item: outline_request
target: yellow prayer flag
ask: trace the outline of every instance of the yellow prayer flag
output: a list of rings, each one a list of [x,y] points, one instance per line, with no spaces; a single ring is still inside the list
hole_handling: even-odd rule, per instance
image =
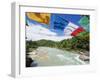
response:
[[[26,14],[29,19],[34,20],[41,23],[49,24],[50,18],[50,13],[37,13],[31,12],[27,12]]]

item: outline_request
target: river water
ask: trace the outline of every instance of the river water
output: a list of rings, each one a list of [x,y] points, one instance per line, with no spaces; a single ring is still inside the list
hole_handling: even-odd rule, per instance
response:
[[[38,48],[34,51],[30,53],[29,57],[30,57],[34,60],[32,64],[30,65],[33,66],[35,64],[37,64],[37,66],[55,66],[70,65],[75,65],[88,64],[83,61],[79,59],[79,57],[80,55],[73,52],[61,50],[59,49],[47,47],[40,47]]]

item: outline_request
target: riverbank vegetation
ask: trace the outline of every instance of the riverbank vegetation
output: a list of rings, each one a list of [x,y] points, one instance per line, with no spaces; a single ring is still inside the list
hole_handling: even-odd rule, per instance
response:
[[[65,39],[61,41],[54,41],[42,39],[43,40],[33,41],[26,41],[26,53],[30,52],[35,49],[42,46],[46,47],[50,47],[55,48],[66,50],[71,50],[84,51],[89,51],[89,32],[83,32],[78,35],[70,39]]]

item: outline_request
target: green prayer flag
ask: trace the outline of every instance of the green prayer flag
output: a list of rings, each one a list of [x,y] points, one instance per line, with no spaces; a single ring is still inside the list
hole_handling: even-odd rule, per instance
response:
[[[89,32],[89,17],[87,16],[83,16],[79,21],[79,23],[81,26],[82,27],[87,31]]]

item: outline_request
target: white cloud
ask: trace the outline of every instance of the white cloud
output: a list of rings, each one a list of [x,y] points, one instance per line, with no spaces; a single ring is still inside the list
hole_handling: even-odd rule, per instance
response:
[[[43,39],[57,41],[61,41],[61,40],[70,38],[73,36],[58,36],[57,33],[51,31],[47,28],[44,27],[40,25],[33,25],[29,26],[26,26],[26,34],[27,40],[31,40],[34,41]]]

